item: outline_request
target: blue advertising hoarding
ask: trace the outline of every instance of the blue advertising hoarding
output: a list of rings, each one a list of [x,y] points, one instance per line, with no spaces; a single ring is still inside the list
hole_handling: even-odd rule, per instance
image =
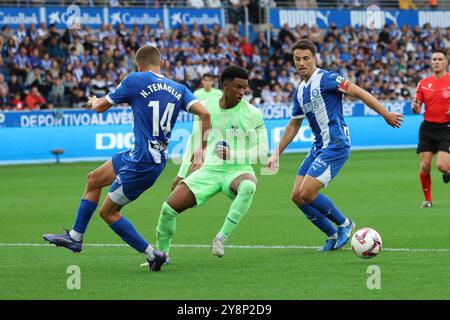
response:
[[[132,123],[132,113],[131,108],[125,107],[117,107],[111,109],[104,113],[99,114],[93,111],[87,111],[80,109],[62,109],[34,111],[24,111],[0,112],[0,128],[5,127],[36,127],[59,126],[73,126],[104,125],[119,125]],[[281,104],[283,105],[259,105],[258,107],[262,112],[265,120],[280,119],[286,119],[290,118],[292,111],[292,105]],[[378,114],[366,106],[362,103],[346,102],[343,105],[343,113],[345,117],[361,117],[365,116],[370,117],[374,116],[378,118]],[[382,103],[389,111],[406,115],[412,115],[411,105],[411,101],[390,101]],[[185,112],[180,112],[177,122],[189,122],[193,121],[193,115]]]
[[[0,26],[7,25],[15,30],[21,22],[28,27],[31,23],[38,24],[42,22],[49,24],[54,23],[57,28],[65,29],[68,23],[72,22],[79,16],[80,25],[88,25],[92,28],[96,29],[100,28],[102,24],[109,23],[113,25],[122,22],[128,27],[146,24],[153,28],[159,20],[163,21],[165,29],[176,28],[183,22],[190,28],[195,22],[201,25],[205,24],[210,27],[216,23],[223,27],[225,26],[225,14],[224,9],[207,8],[203,9],[187,8],[167,8],[161,9],[139,8],[133,8],[83,7],[68,6],[64,7],[50,7],[22,8],[0,7]],[[395,23],[399,28],[405,25],[417,25],[422,26],[427,22],[433,27],[446,28],[450,26],[450,11],[426,10],[376,10],[294,9],[286,9],[270,8],[269,22],[275,29],[279,29],[286,23],[291,27],[306,24],[310,26],[316,25],[320,28],[327,28],[334,22],[339,29],[347,25],[356,27],[363,24],[380,29],[385,24]]]
[[[431,27],[436,27],[445,28],[450,27],[450,11],[427,11],[405,10],[327,10],[323,9],[319,10],[285,9],[270,9],[270,22],[276,29],[280,28],[287,23],[291,29],[298,25],[306,24],[310,26],[316,26],[320,28],[328,28],[332,22],[339,28],[346,26],[350,26],[357,27],[363,25],[380,29],[386,24],[389,25],[393,23],[399,27],[406,25],[417,25],[422,26],[426,23],[430,23]]]
[[[225,25],[224,18],[223,14],[222,9],[203,9],[181,8],[169,8],[168,11],[168,17],[169,21],[164,25],[168,28],[178,28],[181,23],[185,23],[189,27],[196,23],[199,25],[206,25],[211,28],[214,24],[218,24],[222,29]]]
[[[87,25],[91,28],[99,29],[103,24],[107,23],[106,8],[95,8],[85,7],[69,6],[67,7],[48,7],[44,8],[46,21],[42,21],[48,24],[55,24],[56,28],[61,29],[70,28],[70,24],[77,23],[82,26]]]
[[[109,22],[114,28],[117,24],[122,23],[128,28],[133,27],[135,24],[139,26],[147,25],[151,28],[156,28],[158,22],[160,21],[164,22],[164,14],[163,9],[146,9],[126,8],[128,9],[120,8],[109,8],[108,13]]]
[[[131,124],[116,124],[112,125],[60,126],[34,127],[12,127],[0,128],[0,164],[52,162],[56,160],[50,152],[53,149],[64,149],[64,153],[61,157],[61,161],[78,161],[105,160],[109,158],[115,153],[129,149],[133,142],[133,137]],[[353,149],[408,148],[415,147],[418,139],[418,130],[423,117],[418,115],[405,116],[405,121],[401,128],[395,129],[386,124],[381,117],[347,117],[346,121],[348,125]],[[179,122],[174,128],[169,146],[169,157],[178,159],[182,154],[192,129],[192,122]],[[298,135],[285,151],[287,152],[296,152],[309,150],[314,138],[306,120],[300,129]],[[269,137],[270,148],[273,149],[279,142],[288,119],[265,120],[265,122]]]
[[[0,26],[6,25],[9,27],[14,29],[18,28],[19,24],[29,25],[32,24],[38,25],[42,20],[40,14],[40,8],[18,8],[4,7],[0,7]]]

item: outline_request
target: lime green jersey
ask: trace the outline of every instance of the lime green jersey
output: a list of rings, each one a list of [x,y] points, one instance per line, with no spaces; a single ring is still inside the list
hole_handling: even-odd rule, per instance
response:
[[[209,134],[205,156],[204,166],[229,166],[235,168],[251,168],[251,165],[256,163],[267,156],[268,150],[268,142],[267,133],[261,111],[243,99],[234,108],[224,109],[220,107],[220,98],[216,97],[202,101],[206,109],[210,112],[211,120],[211,129]],[[189,170],[192,153],[201,146],[201,139],[200,124],[196,118],[194,122],[193,132],[189,140],[183,158],[183,162],[177,175],[183,178],[186,177]],[[220,142],[224,142],[229,146],[231,153],[230,159],[226,160],[220,159],[215,153],[215,145]]]
[[[211,88],[210,91],[206,91],[204,88],[200,88],[194,92],[194,96],[200,100],[201,101],[212,98],[217,97],[219,97],[220,98],[223,94],[221,90],[215,88]]]

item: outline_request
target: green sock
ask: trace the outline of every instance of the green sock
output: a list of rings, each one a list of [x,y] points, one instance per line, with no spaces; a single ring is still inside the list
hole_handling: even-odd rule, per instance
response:
[[[162,208],[158,223],[156,232],[156,236],[157,242],[156,242],[158,250],[162,251],[168,254],[170,247],[172,238],[175,232],[176,226],[176,217],[178,213],[171,208],[166,202],[163,202]]]
[[[243,180],[240,184],[238,188],[238,192],[236,197],[232,203],[229,210],[228,214],[222,227],[220,231],[220,234],[227,238],[231,233],[250,208],[252,202],[253,196],[256,190],[256,187],[255,183],[249,180]]]

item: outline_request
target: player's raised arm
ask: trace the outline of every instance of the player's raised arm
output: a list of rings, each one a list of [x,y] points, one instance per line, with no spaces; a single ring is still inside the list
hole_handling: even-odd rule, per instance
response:
[[[358,86],[354,84],[350,84],[346,93],[347,94],[362,101],[370,108],[375,111],[383,117],[388,124],[395,128],[399,128],[403,120],[403,115],[391,112],[390,112],[371,94]]]
[[[210,114],[206,108],[205,108],[201,102],[197,101],[190,106],[189,112],[194,114],[198,116],[200,121],[199,122],[201,130],[201,135],[202,139],[201,144],[201,148],[194,151],[193,159],[193,163],[191,169],[193,171],[197,170],[203,163],[204,155],[207,145],[207,141],[209,133],[209,130],[211,126]]]

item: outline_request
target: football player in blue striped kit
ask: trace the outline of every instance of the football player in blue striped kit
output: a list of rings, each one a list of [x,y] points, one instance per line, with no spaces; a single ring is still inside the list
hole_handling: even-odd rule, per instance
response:
[[[103,98],[91,97],[88,102],[87,107],[101,113],[118,104],[126,103],[131,106],[133,113],[133,132],[135,140],[131,150],[113,155],[112,159],[106,162],[88,175],[85,190],[78,208],[73,228],[63,234],[44,234],[43,238],[50,243],[67,248],[74,252],[80,252],[82,248],[83,236],[94,211],[97,207],[103,187],[111,185],[108,193],[100,209],[100,215],[115,233],[120,236],[123,241],[139,252],[144,254],[152,271],[160,271],[162,265],[166,262],[167,256],[162,252],[157,251],[146,241],[142,237],[128,220],[121,215],[120,211],[122,207],[139,197],[142,193],[153,185],[165,167],[168,156],[167,148],[171,133],[180,110],[187,111],[199,116],[202,134],[205,138],[210,125],[210,114],[186,87],[171,80],[160,74],[161,59],[159,50],[152,46],[143,46],[136,52],[135,61],[138,71],[130,74],[124,78],[117,88]],[[194,155],[196,168],[201,165],[206,144],[206,139]]]
[[[303,39],[296,42],[292,48],[293,57],[296,68],[302,76],[302,80],[294,94],[292,117],[286,128],[278,145],[268,162],[268,167],[275,170],[278,166],[279,157],[284,150],[296,136],[299,130],[303,119],[307,118],[315,138],[311,150],[299,167],[292,192],[291,199],[313,224],[328,236],[322,251],[336,250],[346,245],[355,226],[354,222],[344,216],[328,197],[320,193],[321,189],[328,186],[330,182],[337,174],[349,157],[350,151],[350,140],[349,131],[344,120],[342,104],[344,94],[360,99],[369,107],[382,116],[389,125],[395,128],[400,127],[404,115],[388,112],[378,100],[369,93],[335,73],[320,69],[316,65],[316,46],[309,40]]]

